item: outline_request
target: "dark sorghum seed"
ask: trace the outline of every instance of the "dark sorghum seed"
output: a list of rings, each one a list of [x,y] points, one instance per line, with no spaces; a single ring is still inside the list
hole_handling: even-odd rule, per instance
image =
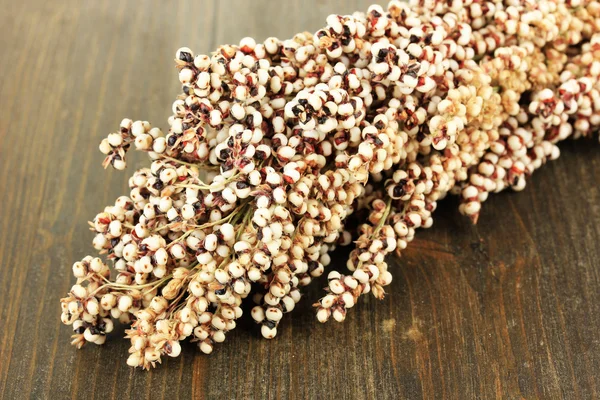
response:
[[[229,149],[224,149],[219,152],[219,157],[221,160],[225,160],[230,156],[231,152]]]
[[[193,60],[193,58],[191,54],[187,52],[181,52],[179,57],[180,59],[181,60],[187,62],[192,62]]]
[[[97,326],[92,326],[89,328],[91,333],[95,335],[99,334],[101,333]]]
[[[402,179],[394,188],[393,193],[394,197],[401,197],[406,193],[404,189],[404,185],[406,185],[407,181],[404,179]]]
[[[224,172],[231,170],[233,167],[234,169],[234,165],[229,163],[228,163],[221,165],[221,171]]]
[[[156,179],[158,180],[152,186],[154,189],[161,190],[164,186],[163,182],[159,179]]]
[[[140,189],[140,194],[143,198],[147,199],[149,198],[151,193],[150,193],[148,189],[144,188]],[[161,183],[162,185],[162,182]]]
[[[200,103],[200,111],[205,114],[211,113],[209,112],[211,111],[210,108],[204,103]]]
[[[273,321],[266,319],[265,320],[263,323],[263,325],[265,325],[271,329],[273,329],[276,325],[277,324]]]

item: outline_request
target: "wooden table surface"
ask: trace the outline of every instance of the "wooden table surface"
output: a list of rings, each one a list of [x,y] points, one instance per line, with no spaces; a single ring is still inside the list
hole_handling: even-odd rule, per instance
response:
[[[183,355],[148,373],[126,367],[128,343],[120,329],[104,347],[89,345],[79,352],[69,345],[70,329],[59,322],[59,300],[72,286],[71,263],[93,251],[86,222],[121,193],[126,193],[128,172],[102,171],[98,142],[125,117],[148,120],[164,128],[179,86],[173,60],[176,48],[186,45],[198,52],[208,52],[221,43],[237,43],[242,36],[286,38],[299,31],[319,29],[328,14],[365,9],[369,1],[318,0],[312,1],[181,1],[177,7],[167,1],[84,1],[0,0],[0,241],[0,396],[5,399],[122,398],[313,398],[584,399],[597,398],[600,387],[600,144],[592,140],[564,143],[561,158],[536,173],[524,192],[495,195],[486,203],[478,226],[474,226],[458,214],[456,199],[445,200],[436,214],[434,228],[420,233],[401,259],[392,259],[394,279],[383,302],[370,298],[351,311],[345,323],[318,324],[310,304],[319,297],[324,281],[318,281],[291,315],[287,315],[275,341],[263,340],[248,315],[210,357],[200,353],[194,344],[185,345]]]

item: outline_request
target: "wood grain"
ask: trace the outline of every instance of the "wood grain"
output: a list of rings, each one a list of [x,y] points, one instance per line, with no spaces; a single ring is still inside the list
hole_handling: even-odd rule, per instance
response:
[[[247,316],[212,356],[201,355],[194,345],[185,345],[183,355],[150,372],[129,369],[125,363],[128,345],[119,330],[104,347],[88,346],[78,352],[68,344],[70,329],[59,324],[59,300],[72,284],[70,264],[93,250],[85,222],[126,189],[127,174],[101,170],[97,142],[127,115],[164,126],[179,86],[172,60],[176,49],[184,44],[199,52],[208,52],[220,43],[238,42],[241,37],[291,36],[295,32],[318,29],[330,12],[346,13],[366,7],[369,1],[316,0],[312,1],[180,1],[82,1],[0,0],[0,106],[0,394],[4,399],[241,398],[305,398],[589,399],[598,397],[600,382],[600,144],[591,141],[566,143],[562,147],[563,156],[537,173],[524,192],[495,195],[485,205],[480,224],[475,227],[457,213],[456,200],[446,200],[437,212],[434,228],[420,233],[402,259],[393,259],[394,280],[384,301],[368,299],[352,310],[344,324],[316,322],[310,305],[319,295],[322,282],[316,284],[293,313],[285,318],[276,341],[263,340]]]

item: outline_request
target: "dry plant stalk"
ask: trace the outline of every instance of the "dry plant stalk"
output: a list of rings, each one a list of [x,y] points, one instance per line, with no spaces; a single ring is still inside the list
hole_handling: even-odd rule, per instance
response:
[[[119,198],[90,222],[94,247],[105,259],[89,256],[72,266],[77,282],[61,302],[63,323],[74,326],[73,345],[103,344],[115,320],[131,326],[126,332],[131,344],[128,365],[149,368],[166,356],[180,355],[180,341],[190,338],[207,354],[236,326],[242,301],[252,293],[256,306],[250,311],[265,338],[273,338],[284,313],[291,312],[301,297],[301,288],[325,272],[330,263],[330,253],[336,246],[354,244],[345,273],[329,271],[327,293],[315,304],[318,321],[342,320],[364,293],[381,299],[392,279],[385,257],[392,252],[400,253],[413,238],[417,228],[430,228],[438,201],[450,193],[461,196],[460,211],[476,222],[487,195],[508,188],[523,190],[527,175],[560,155],[556,143],[569,137],[593,136],[600,123],[600,2],[586,0],[413,0],[407,4],[393,0],[386,10],[374,4],[364,13],[327,17],[327,26],[314,34],[301,33],[286,41],[268,37],[262,44],[246,37],[237,45],[220,46],[212,55],[194,55],[189,48],[178,49],[175,60],[183,93],[174,101],[167,134],[143,121],[122,120],[119,129],[101,142],[100,149],[106,156],[104,165],[124,170],[126,151],[132,146],[149,154],[151,166],[137,170],[129,180],[130,194]],[[346,229],[357,212],[369,216],[356,229]]]

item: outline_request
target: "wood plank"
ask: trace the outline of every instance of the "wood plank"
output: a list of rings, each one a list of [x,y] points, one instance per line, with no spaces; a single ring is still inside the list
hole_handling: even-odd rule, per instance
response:
[[[125,117],[146,119],[165,127],[171,102],[179,90],[172,59],[176,48],[185,45],[199,52],[208,52],[220,43],[236,42],[243,36],[284,38],[303,30],[316,31],[329,13],[346,13],[367,7],[367,0],[267,1],[182,1],[177,4],[157,0],[92,2],[24,0],[4,3],[0,15],[0,71],[0,186],[2,193],[0,224],[0,397],[6,399],[121,398],[390,398],[598,398],[600,362],[600,144],[589,141],[564,143],[561,159],[539,170],[523,193],[502,193],[486,201],[479,225],[473,226],[457,213],[456,199],[445,200],[440,206],[433,229],[421,232],[401,259],[392,259],[394,280],[384,301],[368,298],[350,312],[345,323],[318,324],[310,304],[320,296],[323,281],[315,283],[291,315],[286,316],[276,340],[264,341],[247,315],[211,356],[202,355],[193,344],[185,344],[181,358],[166,360],[162,366],[148,373],[125,366],[128,345],[119,329],[104,347],[88,346],[78,352],[68,344],[71,330],[60,323],[58,301],[72,284],[70,264],[93,250],[85,221],[126,190],[127,174],[101,170],[97,143]],[[134,156],[134,166],[145,162]]]

